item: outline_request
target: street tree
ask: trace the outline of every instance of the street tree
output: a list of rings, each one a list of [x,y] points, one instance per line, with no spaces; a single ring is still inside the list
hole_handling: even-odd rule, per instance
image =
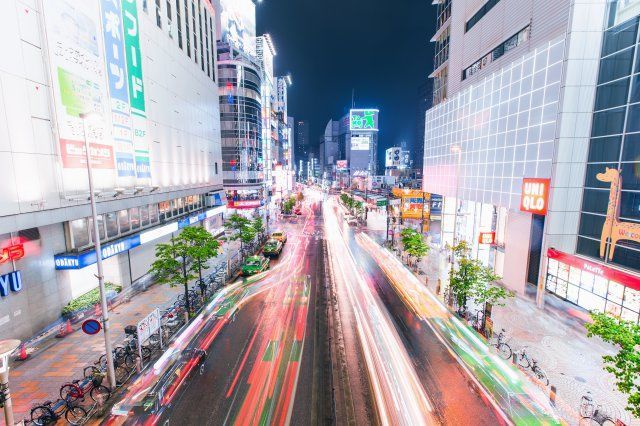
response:
[[[163,283],[167,283],[172,287],[180,284],[184,285],[185,308],[185,315],[188,322],[190,307],[190,303],[188,289],[188,283],[197,277],[187,265],[191,254],[192,247],[181,236],[171,238],[170,243],[161,243],[156,246],[156,258],[151,267],[151,272],[156,274],[158,282]]]
[[[590,314],[593,322],[585,324],[588,337],[598,336],[606,342],[614,345],[618,351],[615,355],[606,355],[602,357],[605,371],[614,375],[617,389],[627,396],[627,410],[635,417],[640,417],[640,325],[599,312],[594,311]]]
[[[206,286],[202,277],[203,270],[209,269],[208,261],[219,254],[220,243],[203,227],[186,227],[179,236],[191,249],[188,256],[192,259],[190,270],[198,275],[199,281],[198,281],[202,296],[205,294]]]
[[[257,235],[262,236],[264,233],[265,228],[264,225],[263,219],[259,216],[255,218],[254,219],[251,223],[252,228],[255,230]]]

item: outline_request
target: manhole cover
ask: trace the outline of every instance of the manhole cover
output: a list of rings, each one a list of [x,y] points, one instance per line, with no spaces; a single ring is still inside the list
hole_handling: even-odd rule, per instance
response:
[[[579,382],[584,383],[588,382],[583,378],[578,376],[575,376],[574,379]]]

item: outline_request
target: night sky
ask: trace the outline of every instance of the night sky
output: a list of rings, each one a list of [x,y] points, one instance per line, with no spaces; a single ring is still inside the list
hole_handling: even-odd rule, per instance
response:
[[[379,107],[380,113],[379,157],[385,148],[399,144],[404,139],[411,148],[416,132],[418,88],[427,78],[432,69],[433,57],[433,43],[428,42],[435,30],[435,8],[430,0],[265,0],[257,4],[257,33],[271,33],[277,53],[275,60],[275,75],[292,74],[294,84],[289,90],[289,116],[310,121],[310,142],[316,147],[329,119],[339,119],[347,112],[351,104],[352,87],[355,91],[356,107]]]

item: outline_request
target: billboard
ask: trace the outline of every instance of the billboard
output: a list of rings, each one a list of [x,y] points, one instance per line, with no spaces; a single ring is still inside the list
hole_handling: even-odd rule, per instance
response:
[[[221,0],[221,5],[222,9],[221,16],[221,36],[222,40],[237,47],[240,50],[251,55],[256,55],[256,49],[255,41],[256,33],[255,5],[252,0]]]
[[[337,160],[336,163],[336,169],[339,171],[344,171],[348,169],[348,161],[346,160]]]
[[[370,137],[366,136],[352,136],[351,139],[351,150],[354,151],[368,151],[370,148]]]
[[[378,131],[378,118],[379,110],[375,109],[350,109],[350,131]]]

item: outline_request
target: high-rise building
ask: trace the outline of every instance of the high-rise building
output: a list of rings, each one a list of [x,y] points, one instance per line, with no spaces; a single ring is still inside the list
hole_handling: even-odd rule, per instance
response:
[[[412,145],[411,151],[414,153],[413,158],[413,167],[421,169],[423,164],[424,150],[424,141],[426,118],[426,113],[432,106],[433,93],[432,84],[432,80],[428,80],[418,88],[417,117],[416,141]]]
[[[463,239],[471,243],[475,255],[493,267],[507,286],[524,294],[527,283],[538,286],[538,300],[541,304],[546,291],[588,310],[597,309],[637,322],[640,310],[640,236],[640,187],[637,176],[640,105],[635,89],[640,53],[637,42],[640,13],[640,2],[596,0],[494,1],[452,1],[450,6],[447,98],[428,111],[425,138],[424,190],[444,195],[442,234],[447,243]]]
[[[433,79],[432,89],[433,93],[432,100],[433,104],[438,104],[447,98],[447,83],[449,76],[449,52],[451,25],[451,16],[452,0],[434,0],[437,10],[436,31],[431,40],[435,45],[435,49],[433,70],[429,77]],[[495,3],[495,0],[489,0],[489,3]]]
[[[0,338],[24,338],[34,335],[58,319],[66,303],[97,287],[94,242],[101,240],[105,280],[126,290],[147,273],[155,255],[155,247],[186,226],[203,226],[215,234],[222,224],[223,203],[218,92],[215,68],[215,18],[218,14],[207,1],[169,10],[165,2],[51,1],[26,3],[16,0],[0,1],[0,31],[4,49],[0,62],[0,159],[5,177],[0,190],[0,274],[3,284],[0,294]],[[85,140],[88,144],[98,215],[98,234],[94,232],[90,206]]]
[[[297,120],[295,123],[295,137],[296,141],[295,152],[295,157],[304,164],[309,160],[310,149],[309,122],[306,120]]]

